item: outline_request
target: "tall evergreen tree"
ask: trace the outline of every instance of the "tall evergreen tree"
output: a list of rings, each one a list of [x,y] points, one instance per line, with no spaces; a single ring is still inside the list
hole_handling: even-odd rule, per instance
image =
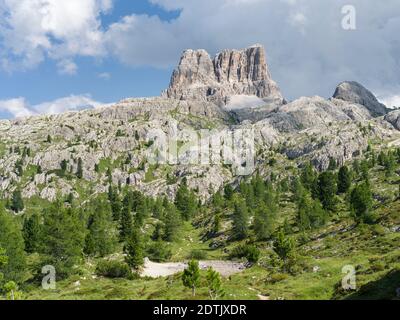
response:
[[[309,194],[305,194],[298,204],[298,213],[297,220],[299,229],[303,231],[317,228],[323,226],[327,221],[328,217],[326,212],[323,208],[319,200],[313,200]]]
[[[128,265],[138,271],[141,269],[144,264],[144,245],[141,233],[139,229],[134,228],[131,232],[127,239],[124,247],[124,251],[126,255],[125,260]]]
[[[35,213],[31,217],[27,218],[24,220],[23,231],[23,235],[25,242],[25,249],[27,253],[33,253],[39,251],[40,247],[41,228],[40,219],[39,215]]]
[[[177,192],[175,200],[175,204],[177,208],[181,213],[183,218],[187,221],[189,221],[195,214],[197,207],[197,202],[195,194],[188,188],[186,179],[184,179],[181,184]]]
[[[78,179],[82,179],[83,177],[83,162],[82,158],[79,158],[78,161],[77,170],[76,175]]]
[[[351,209],[354,214],[357,221],[361,221],[365,223],[375,223],[375,215],[373,211],[373,199],[369,184],[364,182],[354,188],[351,194],[350,201],[350,205]]]
[[[4,277],[7,281],[14,281],[18,283],[22,282],[25,276],[26,260],[24,248],[24,241],[21,228],[14,217],[8,213],[0,205],[0,247],[4,249],[7,257],[7,264],[3,266],[0,270]]]
[[[352,176],[350,171],[347,166],[343,166],[339,169],[338,176],[338,192],[341,193],[347,193],[351,186],[352,180]]]
[[[171,242],[175,241],[179,236],[179,231],[182,223],[181,218],[176,208],[173,204],[169,204],[166,209],[165,219],[164,221],[165,227],[164,240]]]
[[[51,207],[44,210],[43,215],[44,220],[43,224],[42,241],[42,247],[41,251],[48,256],[48,263],[52,265],[56,268],[58,278],[63,278],[71,274],[75,265],[81,262],[83,255],[84,242],[86,233],[85,222],[74,208],[65,208],[60,202],[56,202]]]
[[[335,197],[337,192],[336,177],[334,173],[330,171],[320,173],[318,180],[318,195],[324,209],[327,210],[334,211],[335,209],[336,201]]]
[[[112,219],[111,207],[103,199],[98,199],[93,205],[92,203],[93,211],[89,217],[88,226],[88,233],[85,240],[85,246],[84,250],[86,254],[90,255],[103,257],[109,254],[113,253],[118,241],[117,236],[117,230]]]
[[[261,207],[256,210],[255,216],[253,222],[253,229],[258,240],[265,240],[271,237],[275,229],[275,212],[271,211],[266,205],[262,205]]]
[[[24,203],[22,197],[21,191],[18,189],[13,192],[12,197],[10,209],[17,213],[18,213],[24,210]]]
[[[249,232],[249,218],[248,209],[245,202],[241,200],[238,200],[235,204],[234,212],[233,217],[233,237],[236,239],[243,239],[247,237]]]
[[[315,188],[315,186],[317,178],[317,174],[314,168],[311,163],[312,162],[308,162],[304,167],[301,172],[301,177],[300,179],[302,184],[308,191],[312,192]]]
[[[281,230],[277,235],[274,241],[273,245],[273,249],[282,261],[283,265],[283,269],[286,271],[290,271],[291,268],[295,262],[295,249],[296,245],[294,239],[286,236]]]

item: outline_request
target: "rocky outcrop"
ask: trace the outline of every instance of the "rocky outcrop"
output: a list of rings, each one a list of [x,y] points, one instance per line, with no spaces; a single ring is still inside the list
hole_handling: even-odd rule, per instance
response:
[[[368,90],[360,84],[356,82],[343,82],[337,86],[333,98],[342,100],[348,102],[363,105],[368,109],[372,116],[376,117],[381,116],[387,114],[388,110],[385,105],[379,102],[375,96]]]
[[[398,130],[400,130],[400,110],[396,110],[387,114],[384,119],[385,120],[391,124]]]
[[[213,60],[205,50],[186,50],[182,56],[179,65],[172,75],[170,85],[164,94],[166,97],[183,100],[210,101],[220,105],[228,103],[231,96],[240,95],[256,96],[264,99],[276,101],[278,104],[283,102],[283,97],[276,83],[272,79],[266,61],[265,49],[260,45],[256,45],[243,50],[225,50],[219,53]]]

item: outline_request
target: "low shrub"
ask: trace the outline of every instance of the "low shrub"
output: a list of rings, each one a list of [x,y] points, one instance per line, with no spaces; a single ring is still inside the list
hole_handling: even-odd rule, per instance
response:
[[[239,245],[233,249],[230,255],[231,258],[246,258],[248,262],[253,263],[257,263],[260,257],[260,251],[256,246],[252,245]]]
[[[96,270],[96,275],[111,278],[126,278],[131,279],[134,277],[132,272],[130,268],[126,263],[117,261],[109,260],[102,260],[97,263]]]

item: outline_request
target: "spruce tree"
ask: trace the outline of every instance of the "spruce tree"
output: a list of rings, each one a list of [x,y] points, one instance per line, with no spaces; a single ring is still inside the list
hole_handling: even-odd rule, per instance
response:
[[[50,207],[44,210],[43,217],[42,247],[41,251],[48,256],[48,264],[55,266],[57,273],[57,278],[64,278],[72,274],[74,266],[82,261],[83,255],[84,242],[86,233],[85,222],[74,208],[65,208],[60,202],[56,202]]]
[[[169,241],[167,242],[172,242],[178,239],[179,235],[179,231],[182,224],[181,218],[176,208],[173,204],[171,204],[167,206],[166,212],[164,220],[165,227],[164,240]]]
[[[196,289],[200,284],[200,273],[199,262],[195,260],[191,260],[188,264],[188,266],[184,271],[182,275],[182,281],[185,287],[190,288],[192,291],[193,298],[196,294]]]
[[[100,199],[98,199],[95,204],[92,205],[93,211],[89,218],[88,225],[88,233],[85,240],[85,246],[84,250],[86,254],[90,255],[103,257],[109,254],[113,253],[118,241],[117,236],[117,231],[114,223],[112,219],[112,215],[110,206],[104,201]]]
[[[175,204],[177,208],[181,213],[184,220],[189,221],[194,215],[196,211],[197,207],[197,202],[195,194],[188,188],[186,179],[184,179],[179,188],[176,195],[175,200]]]
[[[318,180],[318,195],[324,209],[326,210],[335,211],[336,199],[337,188],[336,181],[336,177],[334,173],[330,171],[320,173]]]
[[[347,166],[343,166],[339,169],[338,176],[338,192],[341,193],[347,193],[351,186],[352,180],[352,178],[351,173]]]
[[[7,264],[2,267],[0,271],[4,276],[5,280],[10,281],[14,281],[20,284],[25,277],[26,259],[24,248],[24,241],[20,225],[17,222],[15,217],[8,213],[0,205],[0,247],[4,249],[7,257]]]
[[[294,265],[295,261],[295,246],[296,246],[295,242],[292,238],[285,236],[285,235],[281,230],[277,235],[273,244],[273,249],[282,261],[284,271],[290,271],[291,267]]]
[[[271,237],[275,229],[275,213],[268,209],[267,206],[263,205],[261,207],[256,210],[255,216],[253,222],[253,229],[256,236],[258,240],[265,240]]]
[[[126,255],[125,260],[128,265],[137,271],[141,269],[144,264],[144,245],[141,233],[139,229],[135,228],[131,232],[127,239],[124,247],[124,251]]]
[[[372,208],[373,204],[373,199],[369,184],[364,182],[355,187],[352,192],[350,198],[350,206],[353,213],[357,221],[367,223],[374,223],[376,218]]]
[[[314,190],[317,178],[317,174],[314,168],[311,163],[312,162],[308,162],[304,167],[302,170],[300,179],[302,184],[307,190],[311,192]]]
[[[76,175],[78,179],[82,179],[83,177],[83,163],[82,158],[79,158],[78,161],[77,170]]]
[[[210,267],[207,271],[207,275],[206,276],[210,298],[213,300],[217,300],[217,299],[225,294],[223,289],[222,288],[222,282],[221,275]]]
[[[243,239],[247,237],[249,232],[249,218],[248,209],[245,202],[241,200],[239,200],[235,203],[235,207],[233,217],[233,237],[238,240]]]
[[[23,231],[23,235],[25,243],[25,249],[27,253],[32,253],[37,252],[40,248],[41,227],[39,215],[35,213],[31,217],[27,218],[24,220]]]
[[[10,207],[14,212],[18,213],[24,210],[24,203],[22,197],[21,191],[18,189],[14,191],[12,195],[11,205]]]

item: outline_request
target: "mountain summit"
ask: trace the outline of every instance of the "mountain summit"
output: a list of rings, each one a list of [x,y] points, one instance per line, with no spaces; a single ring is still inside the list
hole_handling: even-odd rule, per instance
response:
[[[262,99],[276,101],[279,105],[284,101],[283,97],[277,85],[272,79],[267,64],[265,50],[262,45],[255,45],[246,49],[240,50],[225,50],[217,54],[213,60],[205,50],[188,50],[184,51],[179,64],[173,73],[169,87],[164,94],[166,97],[184,100],[209,101],[221,105],[227,104],[232,96],[241,95],[252,96],[256,96]]]

